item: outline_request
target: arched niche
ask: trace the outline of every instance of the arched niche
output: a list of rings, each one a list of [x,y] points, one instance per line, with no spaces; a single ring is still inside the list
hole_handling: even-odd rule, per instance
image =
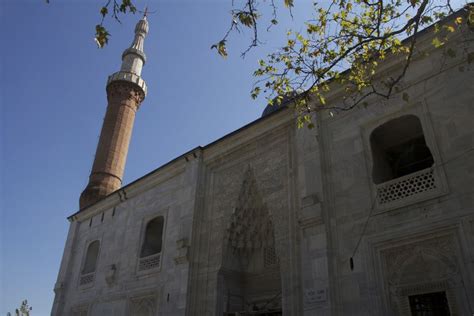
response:
[[[222,265],[219,274],[219,298],[221,309],[224,314],[233,315],[238,312],[243,314],[248,313],[265,312],[265,315],[282,315],[282,309],[281,295],[282,289],[281,282],[280,261],[275,245],[274,223],[259,191],[255,177],[250,167],[245,173],[240,192],[237,201],[236,206],[229,219],[224,238]]]

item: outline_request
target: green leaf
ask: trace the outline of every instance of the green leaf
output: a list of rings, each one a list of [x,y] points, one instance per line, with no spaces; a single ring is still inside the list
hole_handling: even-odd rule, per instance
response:
[[[452,33],[456,30],[455,29],[453,26],[449,25],[445,25],[442,27],[448,31],[448,32]]]
[[[471,27],[474,26],[474,5],[470,4],[472,5],[467,5],[467,6],[469,9],[468,17],[468,21],[467,21],[469,26]]]
[[[102,7],[100,11],[100,14],[104,17],[108,14],[108,10],[107,7]]]
[[[432,45],[433,43],[434,47],[438,48],[444,45],[444,43],[437,37],[435,37],[432,41]]]
[[[109,35],[110,35],[107,31],[102,25],[98,24],[97,26],[96,24],[96,32],[95,37],[94,39],[99,48],[103,48],[108,42]]]
[[[258,96],[260,92],[260,87],[256,87],[252,90],[251,95],[252,99],[256,99]]]
[[[326,103],[326,101],[324,97],[320,94],[318,95],[320,103],[323,105],[327,104]]]
[[[424,15],[426,16],[422,16],[421,18],[421,21],[423,24],[432,23],[433,20],[432,17],[428,16]]]
[[[254,21],[252,16],[251,14],[247,12],[242,11],[236,14],[236,15],[241,24],[246,25],[244,26],[250,27],[254,25]]]
[[[302,128],[304,126],[304,122],[303,118],[299,116],[297,119],[297,128]]]
[[[289,8],[293,7],[293,4],[294,6],[293,0],[284,0],[284,2],[285,6]]]
[[[220,55],[224,58],[226,58],[228,55],[226,49],[226,40],[222,40],[218,42],[218,43],[211,46],[211,49],[216,49],[219,55]]]

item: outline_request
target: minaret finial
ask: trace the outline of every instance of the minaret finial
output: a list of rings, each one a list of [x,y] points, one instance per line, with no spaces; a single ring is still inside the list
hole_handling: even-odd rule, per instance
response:
[[[146,6],[144,12],[143,18],[145,18],[145,20],[148,14],[148,6]]]

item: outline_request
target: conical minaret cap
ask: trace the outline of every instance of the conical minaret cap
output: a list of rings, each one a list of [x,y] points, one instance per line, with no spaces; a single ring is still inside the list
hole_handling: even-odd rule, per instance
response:
[[[135,30],[135,34],[134,39],[132,43],[129,48],[128,48],[123,52],[122,57],[124,63],[127,58],[127,56],[131,54],[142,59],[143,65],[146,61],[146,56],[144,52],[144,41],[147,34],[148,34],[149,28],[148,21],[145,15],[136,25]]]

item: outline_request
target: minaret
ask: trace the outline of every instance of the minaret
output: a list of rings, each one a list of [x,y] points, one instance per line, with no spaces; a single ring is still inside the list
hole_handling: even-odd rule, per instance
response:
[[[143,50],[145,38],[149,29],[145,10],[145,15],[137,24],[135,28],[135,36],[131,46],[123,52],[121,70],[109,76],[106,87],[108,104],[92,169],[87,186],[80,196],[80,209],[88,206],[103,198],[121,187],[128,150],[136,112],[146,95],[147,89],[145,82],[141,77],[142,68],[147,58]]]

